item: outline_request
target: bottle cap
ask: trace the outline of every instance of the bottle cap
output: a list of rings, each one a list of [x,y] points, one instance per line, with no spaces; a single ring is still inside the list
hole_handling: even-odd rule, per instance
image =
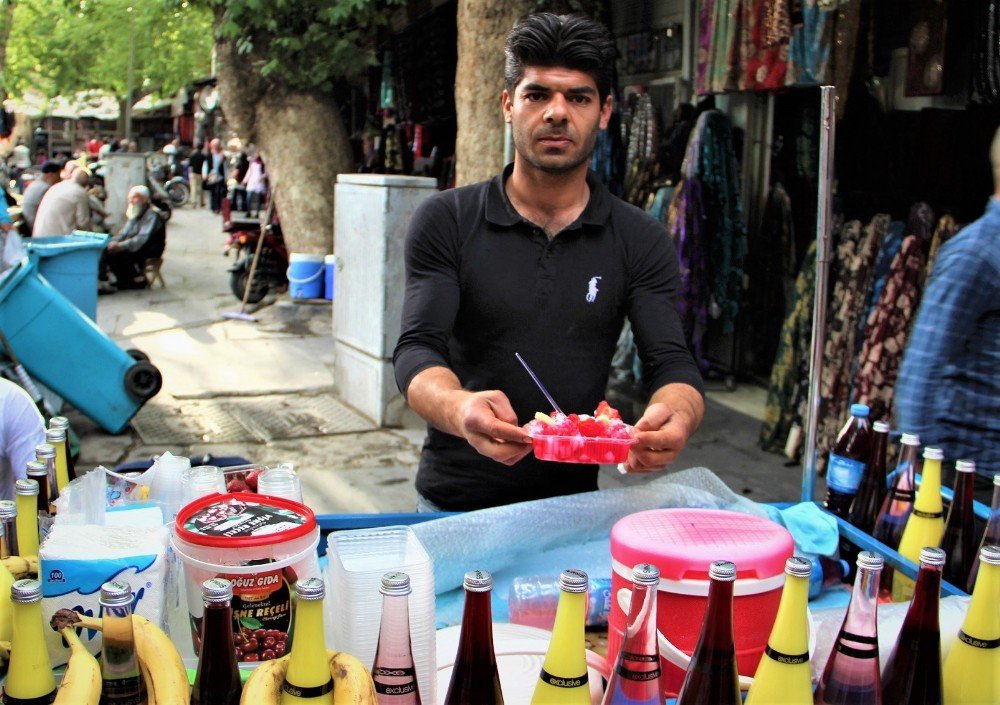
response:
[[[48,476],[48,466],[46,462],[37,460],[33,460],[28,462],[26,466],[26,472],[29,477],[43,476],[47,478]]]
[[[785,573],[794,577],[809,578],[812,570],[812,565],[810,561],[802,557],[796,556],[792,556],[786,560],[785,569]]]
[[[709,578],[713,580],[727,582],[735,581],[737,572],[736,566],[733,562],[722,560],[711,563],[709,571]]]
[[[38,580],[30,579],[21,579],[14,582],[11,587],[11,601],[18,603],[33,603],[42,600],[42,585]]]
[[[380,591],[383,595],[394,596],[404,596],[411,593],[410,577],[407,573],[397,571],[384,574],[381,580]]]
[[[996,545],[986,545],[981,548],[979,556],[981,563],[986,563],[992,565],[1000,565],[1000,546]]]
[[[956,472],[973,473],[975,472],[976,466],[975,462],[971,460],[957,460],[955,466]]]
[[[465,590],[471,592],[486,592],[492,590],[493,586],[493,581],[492,576],[488,571],[480,570],[474,570],[466,573],[463,582]]]
[[[61,444],[65,443],[66,437],[66,430],[61,428],[50,428],[45,433],[47,442],[54,445],[57,444]]]
[[[889,424],[883,421],[875,421],[873,424],[873,431],[879,433],[885,434],[890,432],[890,428]]]
[[[996,474],[994,474],[993,479],[993,484],[996,486],[1000,486],[1000,473]]]
[[[925,447],[923,455],[924,459],[935,460],[944,460],[944,453],[942,449],[933,447]]]
[[[919,435],[915,434],[906,433],[902,433],[900,441],[901,444],[911,446],[920,446],[920,440]]]
[[[232,582],[228,580],[220,578],[212,578],[203,582],[202,589],[203,600],[207,602],[231,602],[233,594]]]
[[[946,554],[942,549],[935,547],[923,547],[920,552],[919,560],[922,565],[935,566],[943,566],[946,560]]]
[[[635,565],[632,572],[632,579],[634,583],[645,586],[658,585],[660,577],[660,571],[656,566],[648,563],[643,563]]]
[[[99,599],[101,605],[111,607],[125,605],[131,603],[133,594],[129,583],[121,580],[116,580],[102,584]]]
[[[307,579],[298,581],[296,585],[296,594],[298,599],[307,600],[322,600],[325,596],[325,585],[322,579],[316,578],[309,578]]]
[[[576,569],[569,569],[562,571],[559,581],[560,590],[571,593],[583,593],[587,591],[589,584],[589,577],[586,572]]]
[[[61,429],[65,430],[69,428],[69,421],[66,417],[62,416],[55,416],[50,419],[49,424],[49,429]]]
[[[881,570],[884,566],[884,559],[882,555],[873,551],[866,551],[868,550],[859,552],[857,560],[857,565],[859,568],[871,570]]]
[[[39,484],[36,480],[30,479],[18,479],[15,483],[15,494],[21,496],[36,496],[40,493]]]
[[[864,404],[852,404],[850,407],[850,412],[852,416],[864,417],[868,417],[870,412],[869,406]]]
[[[55,458],[56,454],[55,447],[49,443],[44,443],[36,446],[35,449],[36,458],[43,460]]]
[[[0,500],[0,520],[14,519],[17,515],[17,511],[16,502],[11,500]]]

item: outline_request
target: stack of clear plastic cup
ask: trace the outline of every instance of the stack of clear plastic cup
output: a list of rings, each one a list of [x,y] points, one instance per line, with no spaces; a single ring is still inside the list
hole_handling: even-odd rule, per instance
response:
[[[392,526],[380,528],[335,532],[328,536],[328,562],[326,573],[328,592],[337,598],[327,601],[327,642],[330,648],[345,651],[354,655],[370,668],[375,656],[382,610],[381,579],[386,572],[399,571],[409,574],[412,591],[409,597],[409,614],[412,649],[422,703],[436,703],[436,680],[437,676],[435,630],[436,624],[433,561],[409,526]]]
[[[302,503],[303,499],[300,481],[298,476],[290,464],[282,464],[277,467],[264,470],[258,477],[257,492],[261,494],[279,497]]]
[[[185,504],[189,503],[199,498],[210,494],[227,492],[224,476],[220,468],[215,466],[196,466],[185,470],[182,476],[183,495]]]

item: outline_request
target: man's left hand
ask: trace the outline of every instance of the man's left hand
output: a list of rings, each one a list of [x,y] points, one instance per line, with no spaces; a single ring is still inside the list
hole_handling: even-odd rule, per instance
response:
[[[107,251],[112,252],[116,251],[119,247],[119,243],[116,241],[109,241],[107,244]]]
[[[675,460],[687,441],[692,431],[684,414],[677,413],[665,403],[653,403],[648,406],[644,414],[634,426],[637,441],[632,447],[626,461],[621,467],[625,473],[644,473],[660,471]]]

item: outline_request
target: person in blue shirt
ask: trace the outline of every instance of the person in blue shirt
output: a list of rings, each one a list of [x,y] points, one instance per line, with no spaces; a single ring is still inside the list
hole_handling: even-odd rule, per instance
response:
[[[922,444],[942,447],[948,460],[968,459],[976,461],[978,496],[988,502],[993,475],[1000,472],[1000,129],[992,142],[991,159],[996,187],[983,216],[945,243],[939,251],[908,343],[897,384],[895,404],[899,430],[919,434]]]

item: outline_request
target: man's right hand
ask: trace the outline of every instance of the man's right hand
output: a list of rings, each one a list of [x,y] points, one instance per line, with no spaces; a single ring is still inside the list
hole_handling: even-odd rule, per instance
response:
[[[505,465],[513,465],[532,451],[531,439],[527,431],[518,425],[518,419],[505,394],[497,389],[479,392],[462,392],[465,398],[458,406],[456,424],[463,437],[481,454]]]

